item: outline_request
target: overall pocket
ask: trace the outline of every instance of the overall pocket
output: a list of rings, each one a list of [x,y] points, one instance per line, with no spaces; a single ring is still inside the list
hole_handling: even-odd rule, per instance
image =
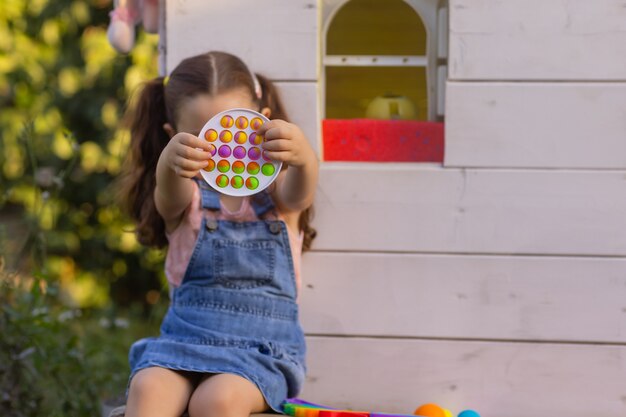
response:
[[[269,240],[250,240],[246,241],[226,240],[215,240],[213,244],[213,261],[214,277],[219,284],[233,288],[251,288],[270,284],[274,279],[276,256],[276,242]]]

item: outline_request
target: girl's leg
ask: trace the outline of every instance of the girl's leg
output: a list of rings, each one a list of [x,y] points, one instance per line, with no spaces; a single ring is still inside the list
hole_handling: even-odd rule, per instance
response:
[[[208,377],[201,382],[193,393],[190,400],[188,409],[190,417],[248,417],[252,413],[256,413],[264,411],[269,408],[265,401],[263,396],[257,386],[245,378],[231,374],[216,374]]]
[[[125,417],[180,417],[187,407],[194,386],[193,375],[189,373],[185,373],[157,367],[150,367],[138,371],[131,380],[126,408]]]

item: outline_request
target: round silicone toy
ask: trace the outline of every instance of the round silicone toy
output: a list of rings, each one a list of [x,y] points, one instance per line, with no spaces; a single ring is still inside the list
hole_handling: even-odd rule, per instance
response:
[[[227,110],[217,114],[206,123],[200,132],[199,137],[204,139],[210,143],[212,156],[209,160],[209,165],[201,171],[202,176],[211,187],[224,194],[234,196],[245,196],[257,193],[268,187],[276,179],[283,163],[270,160],[262,149],[261,145],[265,139],[256,132],[268,119],[260,113],[248,109],[236,108]]]

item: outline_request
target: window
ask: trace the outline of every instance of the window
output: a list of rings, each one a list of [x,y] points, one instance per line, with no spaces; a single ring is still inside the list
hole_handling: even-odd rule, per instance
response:
[[[357,119],[401,119],[426,122],[442,122],[444,113],[443,96],[446,76],[447,42],[447,5],[442,0],[325,0],[323,9],[322,72],[323,86],[324,146],[337,146],[336,138],[328,144],[327,135],[333,136],[337,128],[342,129],[345,143],[345,126],[354,126]],[[443,140],[443,126],[441,126],[441,140]]]
[[[443,84],[446,75],[447,37],[447,8],[427,0],[351,0],[333,2],[334,6],[326,5],[323,49],[325,118],[351,118],[364,117],[367,106],[376,97],[387,95],[400,95],[408,97],[416,109],[416,120],[434,120],[443,115]]]

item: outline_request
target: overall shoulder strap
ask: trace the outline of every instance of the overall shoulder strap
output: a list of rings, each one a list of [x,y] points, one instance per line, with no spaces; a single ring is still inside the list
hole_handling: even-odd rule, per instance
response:
[[[199,188],[202,206],[203,209],[214,210],[220,210],[221,208],[219,194],[218,192],[214,190],[203,180],[194,178]]]
[[[255,213],[260,220],[264,215],[275,208],[275,206],[269,193],[265,190],[255,195],[251,196],[250,201]]]

